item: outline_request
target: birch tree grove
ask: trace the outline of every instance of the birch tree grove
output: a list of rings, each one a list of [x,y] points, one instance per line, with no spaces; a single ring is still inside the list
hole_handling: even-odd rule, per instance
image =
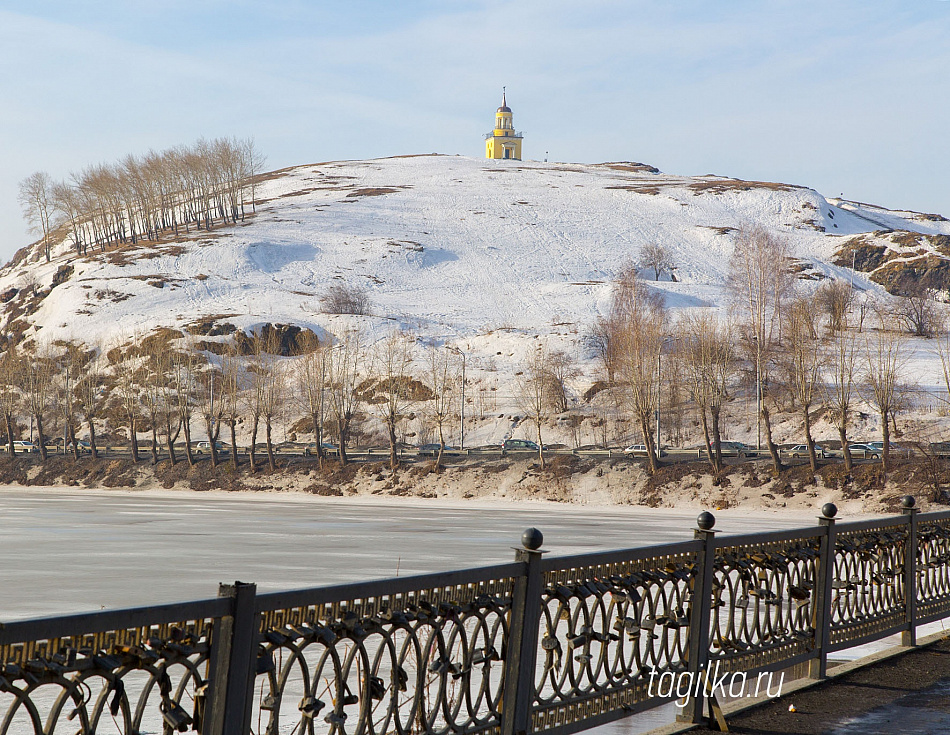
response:
[[[200,140],[192,146],[180,146],[160,152],[150,151],[143,156],[127,155],[118,163],[93,165],[71,175],[68,181],[55,182],[44,172],[35,173],[20,182],[20,200],[26,220],[42,235],[46,259],[50,259],[50,232],[55,226],[64,225],[76,254],[85,255],[90,245],[102,249],[112,245],[157,240],[169,233],[178,236],[182,228],[187,232],[192,228],[209,230],[217,223],[237,222],[246,216],[248,203],[253,209],[257,178],[262,172],[265,159],[251,139],[218,138],[213,140]]]
[[[900,404],[900,379],[907,360],[905,339],[898,333],[880,331],[875,339],[867,339],[866,401],[876,409],[881,421],[883,446],[882,453],[882,466],[886,472],[890,467],[890,424]]]
[[[373,407],[386,428],[389,443],[390,459],[390,469],[394,471],[398,467],[397,438],[397,424],[404,419],[407,411],[416,398],[411,376],[414,360],[414,340],[407,334],[394,332],[377,344],[373,354],[373,373],[377,379]]]

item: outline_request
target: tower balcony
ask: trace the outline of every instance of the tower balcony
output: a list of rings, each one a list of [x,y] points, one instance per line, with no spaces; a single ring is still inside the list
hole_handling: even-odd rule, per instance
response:
[[[520,139],[524,137],[524,131],[517,131],[512,130],[508,131],[503,131],[500,135],[494,131],[485,134],[483,139],[488,140],[496,137],[505,138],[513,138]]]

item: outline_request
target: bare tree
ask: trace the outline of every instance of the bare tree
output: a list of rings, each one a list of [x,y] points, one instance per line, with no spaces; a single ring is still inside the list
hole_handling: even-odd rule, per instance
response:
[[[15,444],[17,421],[22,405],[22,358],[13,346],[9,346],[0,356],[0,411],[2,411],[7,438],[7,446],[10,460],[14,458],[16,453]]]
[[[336,283],[329,286],[320,300],[322,311],[329,314],[369,315],[371,308],[371,303],[368,290],[358,285]]]
[[[639,426],[647,451],[648,467],[652,474],[658,468],[658,451],[651,428],[660,395],[660,380],[659,361],[667,331],[667,316],[662,301],[639,280],[633,267],[624,270],[615,286],[611,322],[619,329],[613,339],[617,347],[617,375],[623,388],[623,397]]]
[[[525,360],[518,378],[517,392],[515,397],[519,409],[535,427],[541,469],[545,469],[544,448],[542,432],[543,423],[547,420],[550,403],[549,353],[544,345],[538,344]]]
[[[347,461],[346,449],[352,424],[362,399],[359,383],[359,377],[365,357],[364,337],[359,330],[345,332],[327,352],[327,367],[329,379],[328,399],[329,403],[329,413],[339,445],[339,458],[341,465],[345,465]]]
[[[283,412],[286,393],[287,380],[283,365],[279,363],[277,358],[268,353],[264,369],[261,372],[262,382],[260,383],[261,389],[260,407],[265,426],[265,443],[269,467],[273,472],[277,467],[274,453],[272,431],[274,422]]]
[[[808,449],[810,465],[812,473],[817,472],[817,459],[814,441],[811,430],[811,413],[816,402],[820,397],[820,379],[822,364],[821,346],[814,329],[814,302],[807,299],[797,299],[791,303],[787,311],[788,328],[787,333],[788,342],[787,357],[791,388],[802,414],[805,443]]]
[[[415,355],[415,342],[410,335],[396,331],[378,343],[373,348],[372,374],[375,379],[374,394],[370,402],[386,428],[390,451],[390,469],[394,472],[398,466],[398,451],[397,424],[404,419],[408,410],[418,398],[418,392],[412,377]]]
[[[825,389],[826,402],[829,408],[833,421],[837,428],[842,447],[846,471],[850,472],[853,466],[853,460],[849,447],[847,433],[851,418],[852,406],[855,396],[856,339],[853,333],[841,330],[836,335],[829,354],[828,366],[830,379]]]
[[[224,390],[222,384],[222,372],[212,360],[208,359],[198,374],[198,385],[197,396],[199,409],[204,422],[209,444],[210,461],[213,468],[217,468],[219,461],[217,445],[221,427],[224,409]]]
[[[560,350],[554,350],[549,353],[548,360],[549,397],[552,411],[558,415],[569,410],[568,395],[568,382],[579,375],[579,370],[569,354]]]
[[[29,411],[36,423],[39,450],[42,462],[47,459],[46,442],[44,423],[51,404],[53,389],[52,379],[54,362],[47,346],[43,345],[37,348],[33,354],[25,356],[24,393]]]
[[[715,317],[708,314],[699,314],[686,317],[679,328],[683,336],[682,355],[687,379],[696,402],[704,437],[704,444],[711,467],[716,474],[722,470],[721,425],[722,412],[729,395],[729,384],[735,368],[735,353],[730,328],[719,325]]]
[[[50,237],[52,226],[52,217],[55,210],[54,203],[54,182],[47,172],[36,172],[22,180],[19,184],[19,201],[23,209],[25,217],[34,232],[41,233],[46,262],[49,262],[51,257],[51,242]]]
[[[639,264],[641,268],[648,268],[654,271],[654,280],[659,281],[659,275],[665,271],[672,272],[675,266],[675,262],[669,250],[664,246],[657,243],[649,243],[644,245],[641,251],[641,256]]]
[[[781,326],[780,315],[794,283],[794,276],[789,265],[790,247],[786,239],[774,235],[759,227],[744,227],[739,232],[730,266],[728,282],[735,296],[734,306],[737,312],[746,353],[754,363],[753,368],[756,379],[757,390],[761,389],[760,416],[766,431],[766,440],[776,474],[782,470],[781,457],[773,437],[770,404],[776,404],[783,393],[781,381],[776,380]]]
[[[903,290],[894,307],[894,314],[897,320],[914,336],[932,338],[938,333],[941,321],[940,311],[932,290],[919,283],[914,283]]]
[[[428,408],[428,412],[436,426],[438,432],[439,446],[439,452],[436,461],[436,466],[441,468],[445,444],[444,428],[453,410],[454,398],[454,393],[453,389],[457,378],[456,372],[453,368],[453,360],[448,350],[443,346],[430,345],[427,349],[426,356],[426,382],[431,398],[431,402]]]
[[[85,365],[77,387],[77,396],[80,412],[89,432],[90,451],[93,458],[98,458],[97,436],[95,423],[105,406],[107,398],[104,364],[104,357],[98,352],[93,354]]]
[[[232,340],[225,351],[221,361],[221,419],[229,426],[231,449],[230,458],[232,466],[235,470],[239,465],[236,426],[241,410],[240,393],[241,381],[241,366],[237,354],[237,349],[234,341]]]
[[[188,343],[181,349],[171,351],[170,380],[178,415],[178,424],[184,432],[185,442],[185,453],[189,466],[194,466],[195,462],[193,451],[191,435],[191,422],[196,400],[198,355],[193,345]]]
[[[894,332],[888,332],[881,330],[874,339],[867,338],[866,400],[875,408],[881,419],[883,447],[882,452],[882,465],[886,472],[890,467],[890,425],[902,401],[900,380],[907,362],[906,345],[903,336]]]
[[[822,282],[816,292],[815,298],[822,311],[826,314],[828,321],[828,328],[830,332],[835,333],[845,328],[848,309],[851,301],[852,289],[850,284],[839,279]]]
[[[90,358],[89,354],[75,344],[71,343],[65,346],[64,352],[60,355],[56,369],[56,384],[57,402],[60,414],[63,421],[66,441],[71,448],[75,459],[79,460],[79,449],[76,433],[76,425],[78,410],[78,402],[76,398],[76,387],[82,377],[85,365]]]
[[[115,366],[115,385],[122,407],[122,411],[129,433],[129,444],[133,463],[137,463],[139,459],[138,440],[137,436],[139,416],[143,399],[141,388],[143,377],[141,361],[137,355],[130,354]]]
[[[323,429],[327,414],[328,364],[326,347],[322,347],[302,357],[296,365],[296,395],[299,403],[310,419],[319,466],[323,467],[325,456],[323,444]]]

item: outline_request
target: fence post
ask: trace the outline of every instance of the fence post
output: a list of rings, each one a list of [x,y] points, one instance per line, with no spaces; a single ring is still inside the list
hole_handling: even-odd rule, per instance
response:
[[[835,570],[835,559],[836,537],[835,518],[838,508],[832,503],[825,503],[821,509],[822,515],[819,519],[819,524],[827,530],[821,538],[818,577],[815,581],[813,600],[813,624],[816,648],[818,649],[818,657],[809,661],[809,677],[815,679],[826,678],[828,650],[832,620],[831,602]]]
[[[540,566],[542,552],[543,534],[535,528],[528,528],[522,536],[523,549],[516,549],[515,561],[525,562],[526,574],[515,581],[510,618],[508,643],[506,650],[501,735],[530,735],[534,692],[538,639],[541,615],[541,596],[542,578]]]
[[[697,518],[697,527],[694,531],[694,539],[704,541],[699,551],[696,564],[697,573],[693,578],[693,586],[688,609],[689,623],[688,658],[687,663],[691,683],[703,679],[709,659],[710,622],[715,555],[714,532],[715,518],[711,512],[703,511]],[[688,699],[681,713],[677,714],[677,720],[682,722],[699,723],[703,722],[703,707],[704,697],[700,695]]]
[[[202,731],[202,735],[244,735],[250,732],[253,684],[256,673],[257,634],[255,607],[256,584],[237,582],[233,585],[220,584],[218,596],[232,598],[232,615],[221,618],[213,631],[209,667],[209,691]]]
[[[916,506],[915,497],[906,494],[902,499],[902,513],[909,516],[908,522],[907,541],[905,549],[904,585],[905,603],[905,614],[907,629],[902,632],[902,638],[901,642],[903,646],[916,646],[916,613],[917,591],[917,560],[918,556],[917,541],[917,517],[919,510]]]

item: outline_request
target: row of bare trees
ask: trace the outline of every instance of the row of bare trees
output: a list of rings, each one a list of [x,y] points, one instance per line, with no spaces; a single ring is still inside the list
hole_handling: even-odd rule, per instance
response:
[[[263,168],[264,158],[250,139],[218,138],[210,141],[200,140],[192,146],[179,146],[160,152],[151,151],[142,156],[128,155],[118,162],[93,165],[71,175],[67,181],[55,181],[47,172],[36,172],[19,183],[19,200],[26,219],[36,234],[40,235],[46,259],[50,260],[55,230],[60,227],[78,254],[85,254],[90,245],[103,249],[109,245],[157,239],[165,233],[178,234],[193,227],[209,229],[217,222],[234,222],[244,218],[248,206],[254,207],[256,181]]]
[[[76,437],[84,426],[92,456],[98,456],[97,426],[108,426],[125,434],[133,461],[141,461],[143,438],[154,464],[162,453],[174,466],[183,448],[185,462],[195,464],[193,432],[196,426],[207,437],[212,467],[223,461],[218,445],[224,429],[231,447],[238,447],[238,426],[247,438],[247,457],[252,471],[265,464],[276,469],[274,433],[279,421],[314,435],[313,449],[322,463],[327,455],[325,438],[338,442],[333,451],[345,465],[354,427],[367,415],[375,416],[386,431],[392,468],[398,466],[399,427],[410,418],[425,415],[445,446],[444,428],[457,409],[458,369],[453,355],[440,346],[423,347],[410,335],[396,332],[370,347],[360,330],[345,333],[332,345],[319,345],[311,353],[283,358],[275,331],[259,330],[248,340],[234,340],[211,353],[187,342],[178,346],[156,336],[112,348],[85,348],[74,345],[42,346],[29,350],[10,348],[0,355],[0,406],[8,446],[13,446],[27,422],[34,428],[42,461],[47,459],[47,446],[55,435],[64,436],[64,445],[78,457],[82,447]],[[235,468],[239,462],[238,451],[228,451],[228,460]],[[265,458],[258,449],[262,437]]]
[[[694,411],[711,468],[718,473],[722,467],[723,416],[729,402],[743,395],[755,401],[757,417],[776,472],[782,469],[781,455],[774,438],[773,423],[776,413],[797,415],[813,469],[818,466],[813,430],[816,417],[825,417],[837,428],[848,470],[853,465],[847,436],[859,401],[879,415],[883,437],[883,461],[886,468],[890,459],[890,436],[896,412],[906,406],[911,389],[905,369],[907,358],[905,335],[882,319],[878,329],[861,337],[848,323],[852,291],[847,283],[829,282],[810,295],[799,292],[787,241],[763,230],[752,228],[740,231],[728,280],[735,298],[728,320],[696,310],[673,321],[654,291],[638,279],[635,267],[627,267],[615,284],[610,312],[596,322],[591,339],[601,362],[604,383],[643,439],[651,472],[656,470],[660,454],[652,424],[662,395],[668,396],[667,405]],[[944,337],[936,346],[945,367],[946,389],[950,395],[950,337]]]

